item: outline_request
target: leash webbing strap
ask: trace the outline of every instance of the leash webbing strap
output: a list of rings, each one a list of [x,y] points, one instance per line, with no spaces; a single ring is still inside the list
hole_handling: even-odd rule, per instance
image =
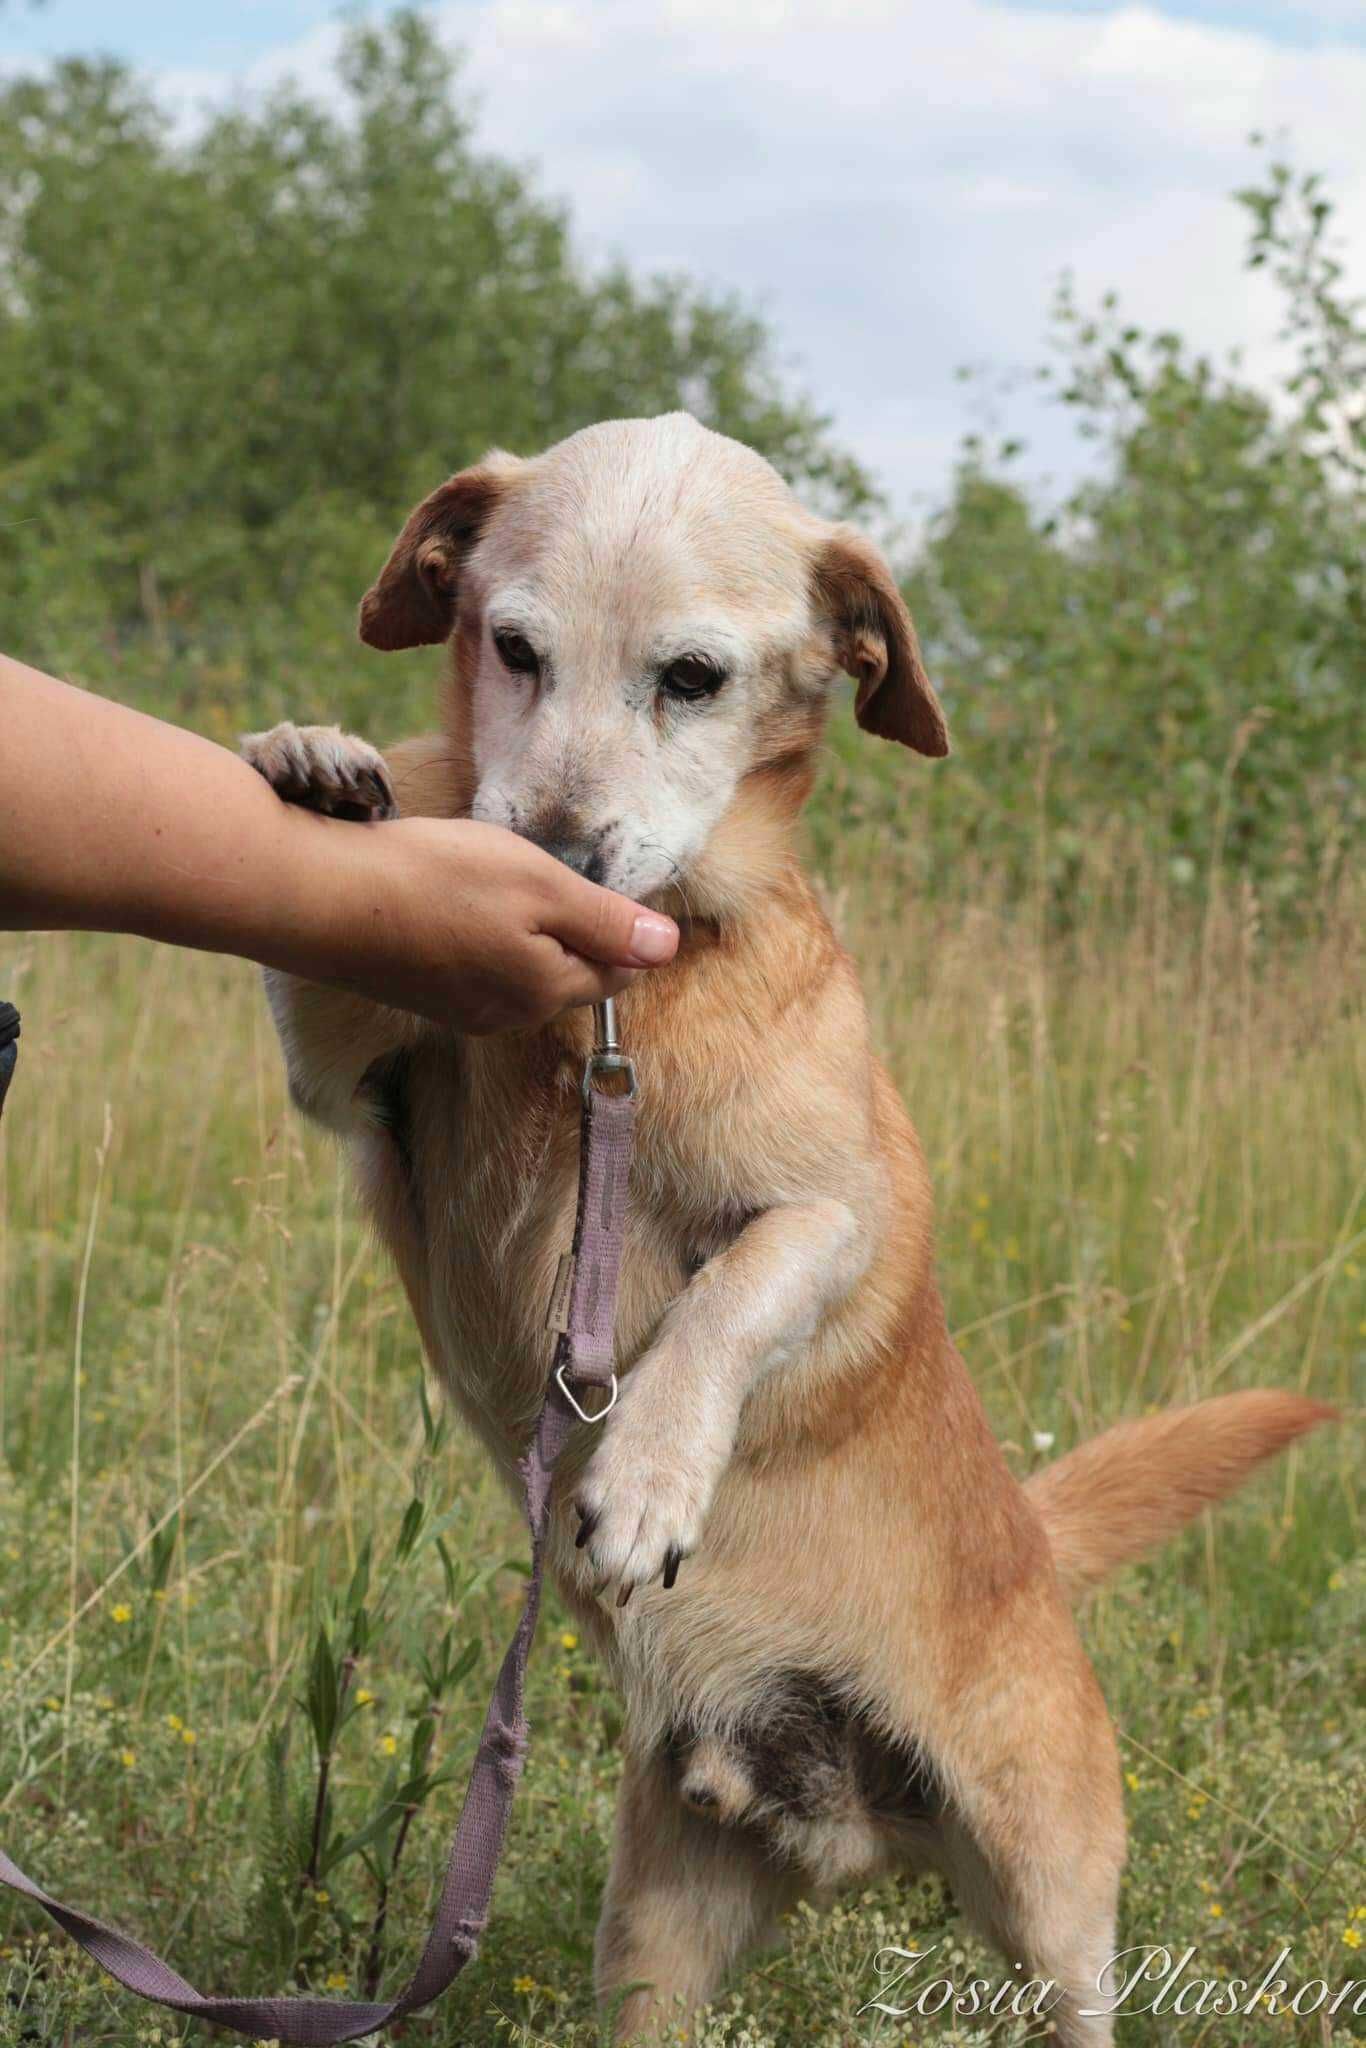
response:
[[[203,1995],[143,1944],[47,1894],[0,1849],[0,1883],[34,1902],[125,1988],[144,1998],[259,2040],[326,2048],[365,2036],[428,2004],[444,1992],[476,1952],[484,1928],[527,1739],[523,1686],[541,1599],[554,1467],[581,1413],[566,1393],[565,1381],[587,1388],[614,1388],[612,1336],[624,1233],[635,1105],[634,1094],[607,1094],[594,1085],[591,1059],[584,1086],[579,1189],[567,1329],[558,1338],[554,1367],[533,1436],[519,1467],[532,1544],[531,1567],[522,1612],[499,1672],[452,1844],[437,1910],[423,1953],[409,1982],[395,1998],[382,2004],[307,1998],[235,1998]],[[13,1062],[13,1040],[0,1044],[0,1106]]]

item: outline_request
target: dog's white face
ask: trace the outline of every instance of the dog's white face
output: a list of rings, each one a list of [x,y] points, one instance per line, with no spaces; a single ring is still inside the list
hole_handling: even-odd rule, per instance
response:
[[[594,880],[640,899],[685,876],[750,768],[775,707],[821,688],[824,676],[802,678],[795,658],[811,635],[804,557],[795,529],[801,516],[775,473],[748,451],[679,417],[590,429],[529,466],[500,504],[469,560],[462,601],[479,636],[469,681],[476,817],[526,835]]]
[[[362,636],[382,647],[454,636],[474,783],[472,815],[530,838],[592,879],[639,899],[682,885],[747,774],[814,744],[830,679],[844,666],[862,677],[861,715],[892,681],[891,698],[863,721],[882,731],[901,697],[924,730],[892,733],[927,752],[944,751],[942,721],[915,654],[913,635],[884,565],[862,542],[807,515],[774,470],[751,451],[682,415],[590,427],[530,462],[499,455],[453,479],[414,513],[362,611]]]

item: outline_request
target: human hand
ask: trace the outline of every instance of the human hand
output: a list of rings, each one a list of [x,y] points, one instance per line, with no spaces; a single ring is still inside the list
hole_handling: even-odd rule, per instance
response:
[[[679,940],[672,921],[588,882],[530,843],[496,827],[465,821],[393,817],[393,796],[383,756],[331,728],[278,727],[243,744],[246,761],[194,734],[79,690],[0,655],[0,724],[5,744],[6,831],[0,835],[0,930],[78,929],[127,932],[170,943],[234,954],[304,978],[331,983],[470,1033],[541,1024],[565,1008],[614,995],[644,968],[670,960]]]
[[[677,949],[678,931],[670,919],[586,880],[528,841],[496,826],[466,820],[402,819],[364,827],[300,818],[325,839],[328,862],[324,885],[336,896],[338,916],[331,960],[309,970],[315,976],[470,1034],[539,1026],[569,1007],[596,1002],[621,991],[641,970],[667,962]]]
[[[307,891],[299,930],[308,930],[308,910],[332,904],[331,960],[296,970],[472,1034],[542,1024],[569,1007],[599,1001],[623,988],[636,972],[671,959],[679,938],[673,922],[583,878],[527,840],[491,824],[421,816],[400,820],[388,763],[373,746],[335,726],[299,726],[287,721],[264,732],[243,736],[240,753],[300,819],[312,813],[347,824],[295,830],[292,860]]]

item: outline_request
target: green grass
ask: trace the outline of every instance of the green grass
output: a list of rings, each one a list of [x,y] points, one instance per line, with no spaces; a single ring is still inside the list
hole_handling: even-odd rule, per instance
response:
[[[23,1054],[0,1144],[0,1840],[41,1882],[147,1936],[206,1990],[359,1983],[375,1892],[359,1854],[301,1893],[297,1845],[313,1784],[304,1697],[319,1621],[332,1625],[368,1543],[388,1599],[359,1669],[334,1775],[339,1822],[359,1827],[429,1711],[420,1661],[447,1631],[475,1657],[436,1725],[435,1757],[457,1780],[434,1789],[403,1852],[391,1908],[393,1983],[423,1930],[487,1688],[521,1593],[517,1519],[458,1436],[433,1445],[419,1406],[420,1352],[400,1290],[361,1232],[333,1151],[287,1110],[276,1046],[250,970],[122,942],[45,937],[3,943],[0,987],[24,1008]],[[1018,1469],[1126,1413],[1246,1383],[1300,1386],[1359,1406],[1366,1358],[1362,985],[1350,914],[1325,908],[1315,937],[1270,950],[1250,901],[1213,902],[1199,925],[1173,919],[1158,888],[1116,864],[1113,889],[1130,907],[1054,941],[960,873],[950,902],[913,901],[875,840],[854,836],[828,854],[833,908],[863,966],[878,1035],[925,1140],[939,1200],[941,1265],[953,1324]],[[1357,1421],[1285,1459],[1234,1503],[1098,1598],[1084,1626],[1123,1739],[1133,1840],[1122,1922],[1126,1941],[1200,1944],[1202,1974],[1246,1976],[1289,1940],[1301,1978],[1366,1978],[1363,1860],[1366,1591]],[[617,1706],[551,1601],[534,1664],[532,1753],[483,1955],[438,2011],[410,2022],[403,2038],[433,2047],[594,2042],[589,1962],[617,1774]],[[794,1924],[788,1943],[735,1981],[705,2041],[819,2044],[1024,2037],[862,2015],[879,1945],[944,1942],[991,1969],[934,1889],[885,1887]],[[189,2043],[219,2038],[124,1998],[28,1908],[0,1902],[0,2043]],[[1130,2020],[1130,2042],[1328,2041],[1319,2020]],[[441,1536],[394,1560],[405,1511],[416,1492]],[[268,1741],[290,1726],[285,1761]]]

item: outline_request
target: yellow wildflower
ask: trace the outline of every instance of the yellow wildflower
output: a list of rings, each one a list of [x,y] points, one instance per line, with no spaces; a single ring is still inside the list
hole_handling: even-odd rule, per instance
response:
[[[168,1727],[177,1733],[183,1729],[184,1724],[180,1716],[174,1713],[169,1713],[166,1718]]]
[[[124,1748],[119,1753],[119,1760],[124,1769],[132,1769],[136,1763],[136,1754],[131,1748]]]
[[[1193,1796],[1187,1807],[1187,1817],[1193,1820],[1197,1820],[1201,1817],[1204,1808],[1207,1803],[1206,1795],[1198,1794]]]
[[[375,1698],[374,1693],[366,1688],[360,1687],[355,1694],[355,1703],[357,1707],[365,1707],[374,1702]]]
[[[1355,1926],[1349,1926],[1342,1932],[1342,1939],[1343,1943],[1353,1949],[1357,1949],[1362,1946],[1363,1936]]]
[[[53,1695],[49,1695],[44,1701],[44,1705],[47,1710],[54,1712],[60,1712],[62,1703],[59,1698]]]
[[[189,1747],[193,1747],[197,1742],[197,1734],[193,1729],[187,1728],[182,1728],[181,1733],[181,1737],[182,1743]]]
[[[397,1738],[391,1733],[387,1733],[380,1738],[377,1746],[381,1754],[392,1756],[397,1753],[398,1745]]]
[[[1224,1909],[1222,1905],[1216,1901],[1211,1903],[1209,1908],[1210,1917],[1219,1918],[1223,1917]]]
[[[111,1619],[117,1625],[124,1625],[132,1620],[132,1607],[127,1603],[121,1602],[114,1605],[111,1611]]]
[[[325,1981],[326,1988],[330,1990],[346,1990],[349,1981],[346,1973],[335,1971],[329,1973]]]
[[[512,1988],[516,1994],[525,1996],[534,1993],[536,1986],[535,1980],[527,1975],[520,1975],[513,1980]]]
[[[1345,1577],[1341,1570],[1335,1570],[1328,1576],[1327,1587],[1330,1592],[1336,1592],[1341,1590],[1345,1584]]]
[[[1125,1773],[1125,1781],[1130,1791],[1136,1793],[1140,1790],[1142,1781],[1137,1772],[1129,1771]]]
[[[1355,1909],[1352,1917],[1358,1921],[1366,1921],[1366,1904],[1358,1904]]]
[[[324,1888],[319,1888],[314,1891],[313,1895],[315,1903],[324,1906],[330,1903],[330,1893]]]
[[[572,1651],[578,1647],[579,1641],[578,1635],[571,1631],[564,1631],[560,1637],[561,1648],[567,1651]]]

